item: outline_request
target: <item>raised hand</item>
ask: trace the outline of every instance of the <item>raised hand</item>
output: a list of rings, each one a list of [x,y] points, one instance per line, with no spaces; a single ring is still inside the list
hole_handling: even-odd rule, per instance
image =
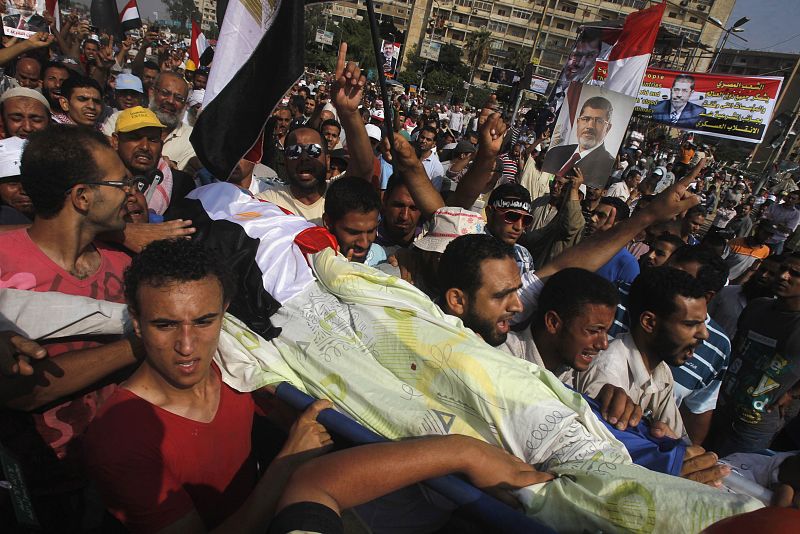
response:
[[[331,94],[332,102],[338,113],[356,113],[361,102],[363,93],[363,89],[366,84],[366,77],[362,75],[359,67],[354,63],[346,62],[347,43],[342,42],[339,50]]]
[[[45,48],[53,44],[55,40],[55,36],[49,33],[43,32],[37,32],[29,37],[27,40],[27,43],[31,49]]]

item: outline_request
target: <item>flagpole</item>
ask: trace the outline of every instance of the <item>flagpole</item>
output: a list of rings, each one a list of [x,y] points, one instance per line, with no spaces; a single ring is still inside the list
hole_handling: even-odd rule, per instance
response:
[[[382,98],[384,102],[384,125],[387,129],[387,134],[389,141],[391,153],[394,157],[395,152],[394,139],[393,107],[389,98],[383,67],[381,60],[381,53],[378,29],[374,8],[372,0],[366,0],[366,4],[374,50],[378,77]]]

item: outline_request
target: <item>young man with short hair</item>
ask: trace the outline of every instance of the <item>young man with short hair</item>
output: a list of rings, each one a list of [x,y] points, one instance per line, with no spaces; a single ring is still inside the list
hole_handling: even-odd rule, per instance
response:
[[[102,90],[98,82],[91,78],[79,76],[72,76],[62,84],[59,99],[61,112],[53,115],[53,120],[57,123],[83,126],[95,129],[103,108],[102,95]]]
[[[336,238],[341,253],[351,261],[371,266],[375,266],[385,261],[387,257],[384,249],[375,243],[380,216],[380,198],[372,186],[360,177],[345,176],[333,182],[328,188],[325,199],[325,211],[323,215],[323,224]]]

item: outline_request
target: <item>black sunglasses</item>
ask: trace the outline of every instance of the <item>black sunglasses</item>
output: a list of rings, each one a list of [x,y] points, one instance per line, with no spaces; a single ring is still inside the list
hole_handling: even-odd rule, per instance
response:
[[[533,220],[533,215],[524,214],[514,211],[499,209],[495,208],[498,213],[502,214],[505,222],[509,224],[513,224],[522,219],[523,225],[526,227],[532,224]]]
[[[308,156],[311,158],[317,158],[323,153],[323,147],[319,144],[300,144],[288,145],[285,149],[285,157],[292,160],[300,158],[304,152]]]

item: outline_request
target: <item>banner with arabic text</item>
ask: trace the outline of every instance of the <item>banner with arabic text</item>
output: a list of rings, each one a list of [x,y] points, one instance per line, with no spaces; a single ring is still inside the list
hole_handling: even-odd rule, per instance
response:
[[[783,81],[783,77],[759,76],[736,76],[713,73],[696,73],[651,68],[647,69],[634,111],[639,115],[649,116],[651,120],[670,126],[713,136],[760,144],[772,118],[775,105]],[[602,83],[607,73],[607,61],[596,61],[594,80]]]

